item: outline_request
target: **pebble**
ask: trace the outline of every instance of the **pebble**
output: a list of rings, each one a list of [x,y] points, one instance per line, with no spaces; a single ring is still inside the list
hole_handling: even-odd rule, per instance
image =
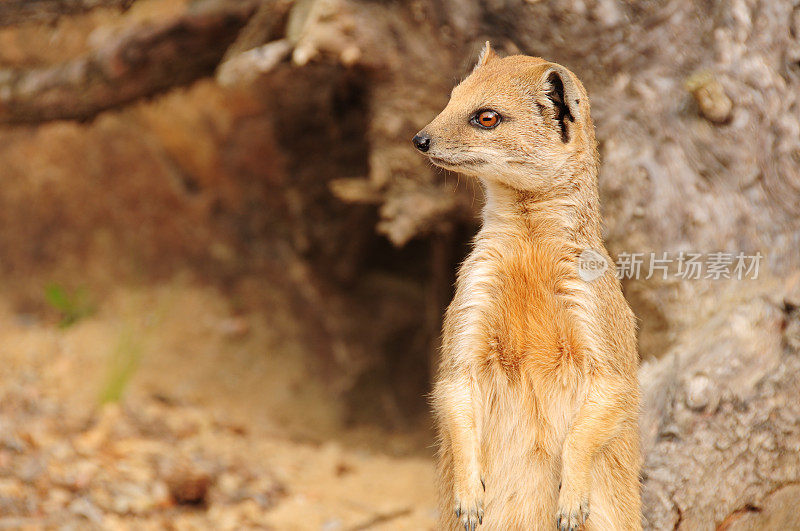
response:
[[[686,86],[693,96],[702,116],[712,123],[719,124],[727,123],[731,119],[733,107],[733,103],[718,80],[712,74],[703,72],[694,75],[687,81]]]
[[[719,397],[714,383],[705,374],[696,374],[686,383],[685,392],[685,404],[691,409],[696,411],[711,410],[715,409],[719,401]]]

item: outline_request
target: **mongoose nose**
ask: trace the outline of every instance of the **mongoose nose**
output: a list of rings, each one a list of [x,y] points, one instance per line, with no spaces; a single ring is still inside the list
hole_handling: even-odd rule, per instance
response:
[[[429,135],[425,133],[419,133],[413,137],[412,141],[415,147],[422,152],[426,152],[429,150],[431,139]]]

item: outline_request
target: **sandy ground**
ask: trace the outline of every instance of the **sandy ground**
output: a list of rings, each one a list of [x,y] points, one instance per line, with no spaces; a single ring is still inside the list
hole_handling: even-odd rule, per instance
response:
[[[283,530],[432,529],[436,517],[433,470],[427,432],[389,434],[370,427],[343,428],[341,406],[308,369],[312,361],[281,343],[260,315],[232,315],[223,297],[211,289],[179,283],[165,287],[118,291],[92,315],[66,328],[1,309],[2,364],[0,368],[0,529],[278,529]]]

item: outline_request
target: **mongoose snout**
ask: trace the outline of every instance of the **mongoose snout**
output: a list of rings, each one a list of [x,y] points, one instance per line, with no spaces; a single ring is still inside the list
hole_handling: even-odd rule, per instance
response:
[[[431,142],[431,138],[426,132],[421,132],[413,137],[412,142],[416,148],[422,152],[426,152],[429,150]]]

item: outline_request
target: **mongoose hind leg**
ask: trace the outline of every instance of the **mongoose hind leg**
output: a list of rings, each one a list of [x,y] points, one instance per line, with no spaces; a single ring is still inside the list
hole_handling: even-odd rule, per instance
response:
[[[628,427],[623,434],[608,445],[598,454],[592,473],[592,484],[590,514],[585,526],[585,531],[604,531],[608,530],[637,531],[642,530],[639,466],[621,467],[620,463],[636,463],[640,462],[638,444],[638,432],[636,427]]]

